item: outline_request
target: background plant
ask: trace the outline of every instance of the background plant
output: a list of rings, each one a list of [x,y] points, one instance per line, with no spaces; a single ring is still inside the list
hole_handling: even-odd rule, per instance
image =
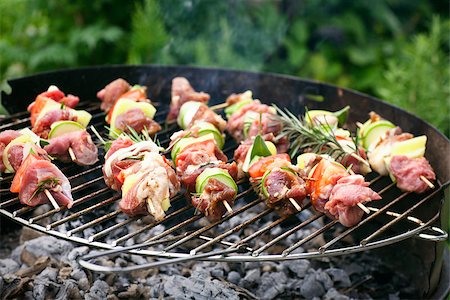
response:
[[[449,136],[449,8],[447,1],[393,0],[365,1],[337,0],[232,0],[222,1],[200,0],[172,0],[168,1],[146,0],[133,1],[101,0],[87,2],[79,0],[0,0],[0,78],[3,89],[7,79],[47,70],[87,65],[132,63],[137,64],[147,63],[200,65],[282,73],[329,82],[379,96],[425,118]]]

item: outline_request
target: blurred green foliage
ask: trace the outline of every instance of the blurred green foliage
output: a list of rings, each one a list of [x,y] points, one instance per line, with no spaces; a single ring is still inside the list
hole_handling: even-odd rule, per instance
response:
[[[328,82],[373,94],[402,107],[424,118],[449,136],[449,3],[444,1],[398,0],[357,1],[347,0],[230,0],[224,1],[202,0],[141,0],[137,1],[99,0],[89,2],[81,0],[0,0],[0,80],[3,88],[7,79],[46,70],[89,65],[139,63],[198,65],[283,73]]]

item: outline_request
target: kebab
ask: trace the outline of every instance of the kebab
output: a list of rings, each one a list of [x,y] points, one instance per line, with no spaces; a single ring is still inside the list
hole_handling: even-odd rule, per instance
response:
[[[277,154],[277,152],[286,152],[288,145],[287,138],[276,139],[274,135],[280,132],[282,124],[275,119],[276,111],[258,100],[253,99],[251,90],[240,94],[232,94],[227,98],[225,112],[228,119],[227,130],[240,144],[233,155],[238,167],[238,178],[242,178],[249,174],[252,185],[261,198],[265,199],[267,206],[276,210],[282,215],[287,215],[301,210],[306,194],[305,183],[297,172],[297,168],[291,164],[289,155]]]
[[[362,146],[367,149],[369,162],[374,170],[384,176],[389,175],[393,182],[396,182],[397,186],[400,190],[409,192],[422,193],[426,191],[430,188],[434,188],[432,181],[436,180],[436,176],[431,166],[428,161],[424,156],[426,148],[427,137],[424,135],[416,137],[409,133],[404,132],[398,127],[389,121],[382,118],[377,113],[371,112],[370,117],[364,124],[359,124],[358,136],[362,142]]]
[[[364,213],[371,212],[363,205],[368,202],[381,199],[381,197],[369,187],[369,183],[365,181],[363,176],[359,174],[350,174],[348,169],[328,156],[320,156],[311,153],[303,154],[298,157],[298,167],[308,172],[308,194],[310,195],[311,203],[315,210],[324,213],[331,218],[337,220],[343,225],[347,227],[353,226],[359,223]]]
[[[279,153],[284,153],[288,150],[289,142],[286,137],[277,137],[281,132],[283,125],[278,119],[276,110],[274,108],[262,103],[258,100],[253,99],[251,91],[247,91],[240,94],[233,94],[228,97],[226,101],[228,107],[224,110],[228,120],[226,129],[235,140],[239,143],[241,143],[248,139],[252,139],[259,134],[267,141],[272,141],[275,145]]]
[[[23,205],[34,206],[50,202],[58,211],[62,205],[72,208],[73,202],[70,183],[63,173],[51,162],[45,150],[39,146],[40,138],[27,128],[26,128],[19,131],[7,130],[0,133],[0,153],[2,156],[2,161],[0,167],[1,172],[15,173],[10,189],[11,192],[19,194],[18,199]]]
[[[47,91],[38,95],[33,103],[28,106],[28,110],[31,114],[31,119],[32,131],[38,135],[41,139],[47,139],[45,149],[50,156],[55,157],[64,162],[73,161],[79,165],[93,165],[98,159],[98,152],[97,148],[92,141],[91,137],[86,128],[92,117],[87,111],[73,109],[74,105],[79,101],[78,97],[70,95],[66,96],[55,86],[50,86]],[[66,100],[71,106],[66,106]]]
[[[111,143],[110,147],[105,156],[105,163],[103,167],[104,178],[107,185],[113,189],[121,192],[122,196],[119,205],[120,209],[129,216],[144,215],[150,214],[157,220],[162,220],[165,216],[165,212],[170,208],[170,198],[179,193],[180,185],[175,173],[170,162],[160,152],[162,149],[153,142],[149,136],[141,136],[134,132],[130,135],[123,134]]]
[[[301,120],[294,116],[289,111],[285,112],[277,108],[279,115],[279,119],[284,125],[283,130],[279,137],[286,137],[290,140],[292,148],[291,154],[295,155],[301,150],[306,150],[313,153],[302,154],[302,159],[308,158],[306,166],[304,162],[300,167],[307,175],[306,180],[308,184],[308,193],[313,200],[312,204],[318,211],[326,213],[346,226],[352,226],[360,220],[364,212],[368,213],[370,212],[362,203],[377,199],[379,196],[369,188],[361,175],[354,175],[353,164],[345,166],[335,161],[335,159],[348,164],[351,158],[358,157],[352,161],[359,163],[356,169],[362,173],[368,172],[363,168],[368,165],[364,158],[365,153],[358,148],[356,143],[350,137],[350,133],[342,129],[338,128],[338,125],[344,123],[348,109],[347,107],[338,112],[334,113],[323,111],[308,111],[305,117]],[[340,176],[349,175],[357,177],[350,179],[355,180],[343,184],[351,186],[354,183],[356,191],[360,190],[365,193],[359,195],[349,195],[348,200],[344,197],[340,197],[341,201],[340,207],[344,209],[341,215],[340,210],[327,211],[335,201],[330,201],[338,198],[327,194],[321,196],[322,201],[316,201],[318,198],[314,196],[314,191],[323,189],[329,192],[337,182],[332,182],[320,181],[322,174],[311,172],[312,166],[318,163],[320,157],[315,154],[323,154],[333,161],[334,165],[326,165],[331,171],[325,172],[332,174],[336,172]],[[356,211],[354,220],[347,216],[345,211]],[[338,171],[337,165],[341,166],[345,173]],[[325,209],[323,205],[325,201],[330,203]],[[356,186],[360,186],[367,187],[368,189],[356,188]]]
[[[175,140],[171,146],[171,156],[176,168],[177,173],[181,183],[185,186],[187,193],[193,193],[191,200],[194,207],[203,213],[211,221],[218,221],[226,211],[231,212],[238,190],[235,180],[237,176],[237,166],[235,162],[229,163],[227,158],[219,148],[213,133],[209,133],[196,137],[182,137],[181,139]]]
[[[102,101],[101,108],[107,114],[105,119],[109,127],[109,135],[115,139],[123,132],[130,133],[130,128],[139,133],[146,131],[150,136],[154,136],[157,132],[161,130],[161,126],[153,120],[156,112],[156,108],[152,104],[151,100],[147,98],[146,87],[138,85],[132,86],[123,79],[119,78],[110,83],[97,93],[97,97]]]
[[[254,189],[265,202],[268,208],[273,208],[281,215],[290,215],[302,210],[307,193],[305,181],[303,179],[305,176],[301,170],[291,163],[289,155],[285,153],[278,154],[274,151],[269,150],[265,141],[258,135],[255,139],[252,149],[249,150],[248,155],[251,161],[248,165],[244,165],[244,170],[247,168],[251,183]]]

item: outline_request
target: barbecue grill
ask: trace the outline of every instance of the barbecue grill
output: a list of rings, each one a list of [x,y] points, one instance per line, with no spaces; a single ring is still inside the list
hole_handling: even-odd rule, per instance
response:
[[[247,182],[241,181],[234,211],[215,223],[207,223],[202,215],[198,214],[182,192],[172,199],[172,206],[163,221],[155,222],[146,217],[127,218],[118,208],[119,195],[104,184],[101,170],[103,159],[93,166],[82,167],[71,164],[60,164],[61,170],[70,179],[75,202],[71,210],[49,208],[45,210],[21,206],[16,195],[9,193],[9,186],[13,176],[5,175],[0,181],[0,213],[21,224],[54,236],[108,251],[85,256],[79,261],[85,268],[100,272],[122,272],[191,260],[202,260],[234,262],[293,260],[303,258],[317,258],[347,254],[377,248],[389,249],[399,243],[408,248],[405,260],[413,256],[422,258],[421,292],[430,295],[445,275],[440,275],[443,264],[444,244],[439,242],[447,239],[447,234],[442,228],[448,227],[448,216],[450,172],[449,165],[450,141],[432,126],[405,111],[364,94],[322,83],[288,76],[204,68],[159,66],[111,66],[83,68],[45,73],[10,81],[11,95],[2,94],[2,103],[12,114],[0,119],[0,130],[19,129],[30,125],[26,106],[52,83],[65,92],[80,96],[81,102],[78,108],[88,110],[93,116],[91,123],[105,137],[104,114],[95,93],[112,80],[121,77],[130,82],[147,86],[149,98],[155,102],[158,110],[155,119],[162,125],[167,114],[170,101],[171,79],[177,76],[186,76],[196,90],[208,92],[211,96],[211,105],[223,102],[229,94],[252,90],[255,97],[266,103],[274,103],[297,114],[303,114],[305,105],[310,109],[338,110],[346,105],[351,105],[348,128],[355,131],[354,123],[366,119],[372,109],[413,135],[425,134],[428,138],[426,156],[435,170],[438,179],[434,190],[418,195],[399,191],[388,177],[370,174],[365,178],[384,199],[370,203],[371,214],[365,216],[360,224],[351,228],[344,228],[337,222],[315,212],[309,207],[293,216],[280,217],[270,209],[266,208]],[[120,268],[98,265],[94,258],[123,252],[156,257],[154,263]],[[163,146],[167,146],[171,134],[178,129],[175,124],[167,125],[157,137]],[[315,251],[303,253],[302,246],[320,238],[324,238]],[[230,158],[238,145],[228,137],[224,147],[225,154]],[[289,247],[280,247],[281,243],[300,230],[305,230],[303,238],[291,241]],[[261,228],[255,232],[245,231],[247,225],[258,223]],[[161,224],[165,225],[165,230],[149,236]],[[234,218],[241,220],[237,225],[232,222]],[[407,270],[410,264],[406,260],[404,266]],[[444,289],[448,291],[448,281]]]

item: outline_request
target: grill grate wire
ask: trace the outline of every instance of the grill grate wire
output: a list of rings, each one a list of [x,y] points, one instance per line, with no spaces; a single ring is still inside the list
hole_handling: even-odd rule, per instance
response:
[[[101,170],[103,162],[102,157],[104,153],[99,151],[100,160],[96,165],[88,167],[80,167],[73,164],[59,165],[62,172],[67,175],[72,185],[74,200],[73,208],[69,211],[64,208],[39,212],[38,207],[23,207],[19,202],[17,196],[9,193],[9,184],[14,176],[10,175],[0,178],[0,213],[22,224],[45,233],[94,247],[113,250],[104,252],[103,255],[125,252],[167,258],[148,265],[133,267],[136,269],[195,259],[225,261],[247,261],[278,260],[332,256],[384,246],[414,236],[436,240],[443,240],[447,238],[447,232],[430,225],[438,218],[438,214],[427,220],[420,220],[412,213],[431,198],[438,196],[443,188],[438,181],[435,189],[416,201],[409,193],[398,193],[394,183],[372,174],[370,184],[384,198],[382,207],[368,207],[373,213],[365,216],[359,224],[350,228],[346,228],[311,252],[303,253],[295,250],[314,239],[340,227],[337,221],[328,219],[325,215],[313,211],[309,202],[301,211],[294,215],[281,217],[264,206],[247,182],[239,182],[239,191],[233,213],[227,214],[217,222],[205,224],[205,217],[201,214],[197,214],[182,192],[172,199],[172,208],[168,211],[165,219],[160,221],[147,221],[148,217],[127,217],[116,207],[121,195],[111,190],[104,184]],[[0,130],[17,129],[29,126],[29,118],[26,113],[23,112],[0,119]],[[102,135],[106,135],[104,124],[104,113],[100,111],[98,104],[81,103],[79,108],[88,110],[93,116],[91,123]],[[343,242],[344,238],[353,233],[363,230],[366,224],[373,224],[377,224],[376,229],[358,242],[349,245]],[[282,249],[275,247],[303,228],[309,230],[309,234]],[[177,128],[173,124],[165,127],[158,135],[161,145],[167,145],[170,136]],[[87,262],[92,256],[83,257],[83,265],[97,271],[124,271],[125,269],[108,268]],[[403,211],[394,211],[393,208],[405,198],[415,203]],[[401,233],[391,233],[393,227],[402,221],[413,226]],[[232,140],[227,140],[223,151],[231,158],[236,145]],[[164,230],[150,237],[144,235],[162,224],[166,226]],[[261,228],[254,232],[246,233],[245,228],[252,224],[262,224]],[[155,120],[162,123],[167,111],[163,110],[156,113]],[[265,241],[263,235],[268,235],[276,228],[281,228],[281,232]],[[237,216],[245,219],[235,226],[228,222]],[[226,241],[235,236],[240,237],[235,241]],[[76,226],[72,226],[71,222],[80,220]],[[391,221],[384,221],[382,217],[390,217]],[[421,234],[425,229],[433,233]],[[143,237],[144,243],[137,243]],[[82,234],[89,229],[90,234]]]

